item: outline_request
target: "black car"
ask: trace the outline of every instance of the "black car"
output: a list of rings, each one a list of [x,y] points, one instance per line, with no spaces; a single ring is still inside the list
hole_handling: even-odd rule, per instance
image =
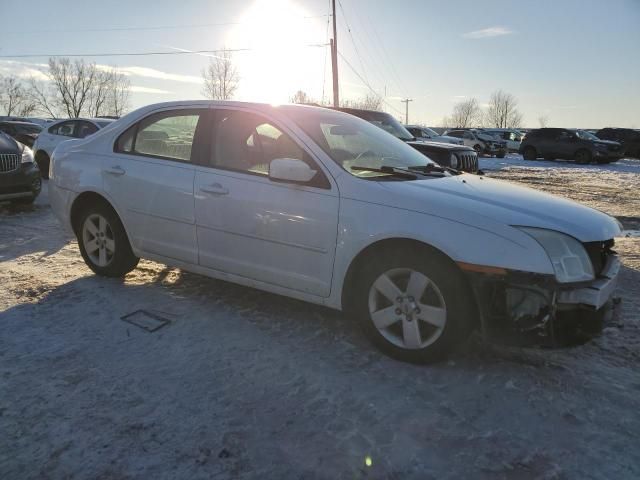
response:
[[[615,141],[621,143],[624,155],[631,157],[640,158],[640,130],[636,130],[627,128],[604,128],[594,133],[598,138],[604,140]]]
[[[40,172],[33,158],[33,154],[30,148],[22,144],[4,133],[0,132],[0,202],[5,201],[10,201],[16,203],[32,203],[40,193],[41,187],[41,179]]]
[[[21,143],[31,148],[33,145],[36,138],[43,128],[38,125],[30,122],[16,121],[0,121],[0,131],[1,131],[12,137]]]
[[[432,142],[419,141],[398,121],[391,115],[385,112],[350,108],[345,108],[327,107],[329,108],[351,114],[367,121],[372,124],[377,126],[405,142],[434,161],[443,166],[448,167],[467,172],[474,173],[478,173],[478,157],[476,152],[472,148],[461,145],[455,145]]]
[[[526,160],[535,160],[540,157],[550,161],[557,158],[573,160],[581,164],[588,164],[594,160],[602,164],[614,162],[623,157],[623,150],[621,144],[617,142],[602,140],[592,134],[580,129],[550,128],[540,128],[532,131],[525,136],[520,146],[519,151]]]

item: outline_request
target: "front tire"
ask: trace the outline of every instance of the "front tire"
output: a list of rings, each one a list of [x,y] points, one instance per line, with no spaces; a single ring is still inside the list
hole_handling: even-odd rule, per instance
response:
[[[43,179],[49,179],[49,172],[50,158],[46,153],[42,151],[38,151],[35,157],[36,164],[37,164],[40,171],[41,177]]]
[[[529,161],[533,161],[537,159],[537,153],[535,148],[533,147],[529,146],[527,147],[526,147],[523,153],[523,157],[524,159]]]
[[[438,254],[422,251],[395,251],[382,253],[366,264],[357,281],[353,301],[353,311],[364,332],[379,349],[393,358],[414,363],[428,363],[442,360],[467,338],[472,329],[472,320],[475,309],[473,301],[459,293],[469,291],[461,286],[465,281],[461,273]]]
[[[590,153],[587,149],[583,149],[577,151],[574,156],[575,160],[576,163],[581,164],[587,164],[591,163],[592,159],[591,151]]]
[[[137,266],[139,258],[134,255],[124,228],[118,216],[111,207],[103,204],[97,204],[88,207],[81,215],[76,232],[80,251],[85,262],[93,272],[101,276],[114,277],[123,277]]]

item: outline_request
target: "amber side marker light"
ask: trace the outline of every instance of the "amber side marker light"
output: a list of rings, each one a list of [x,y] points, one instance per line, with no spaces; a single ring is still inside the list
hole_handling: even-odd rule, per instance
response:
[[[471,272],[488,274],[497,275],[507,275],[507,270],[503,268],[498,267],[486,266],[461,262],[457,262],[457,264],[462,270]]]

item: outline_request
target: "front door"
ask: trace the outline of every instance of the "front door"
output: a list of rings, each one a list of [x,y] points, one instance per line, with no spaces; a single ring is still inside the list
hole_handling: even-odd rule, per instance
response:
[[[196,168],[195,189],[195,212],[200,264],[210,268],[271,284],[325,297],[329,295],[336,244],[339,202],[337,188],[329,179],[320,166],[282,127],[262,116],[245,111],[220,109],[215,111],[210,157],[207,164]],[[296,184],[272,181],[268,176],[270,161],[276,158],[295,158],[307,162],[318,174],[307,184]]]
[[[207,109],[173,109],[150,115],[130,128],[119,137],[114,153],[103,162],[103,176],[105,188],[120,210],[132,243],[141,251],[164,256],[197,265],[197,247],[195,229],[193,186],[195,172],[193,162],[195,149],[194,140],[198,126]]]

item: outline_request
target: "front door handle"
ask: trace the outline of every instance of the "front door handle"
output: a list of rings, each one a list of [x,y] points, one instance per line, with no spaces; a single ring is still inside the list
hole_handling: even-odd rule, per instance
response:
[[[116,166],[105,169],[104,172],[112,175],[119,176],[123,175],[127,172],[119,166]]]
[[[214,183],[214,184],[202,186],[200,187],[200,191],[206,193],[216,195],[225,195],[229,193],[229,190],[218,183]]]

